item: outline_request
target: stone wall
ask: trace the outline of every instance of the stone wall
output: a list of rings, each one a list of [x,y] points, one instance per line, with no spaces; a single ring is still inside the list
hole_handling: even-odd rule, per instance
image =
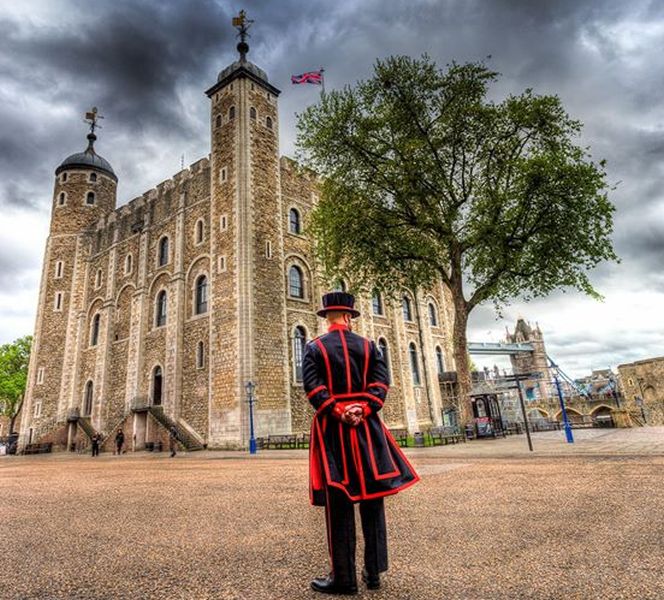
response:
[[[618,367],[620,385],[623,396],[624,408],[641,420],[644,412],[647,425],[664,425],[664,357],[657,357],[620,365]],[[637,398],[643,399],[643,408],[637,404]]]

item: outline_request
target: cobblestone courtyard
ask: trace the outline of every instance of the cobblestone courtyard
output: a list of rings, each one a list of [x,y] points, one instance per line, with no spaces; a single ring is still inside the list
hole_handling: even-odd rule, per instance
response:
[[[98,457],[62,455],[0,458],[0,536],[3,541],[0,598],[163,598],[294,599],[321,598],[307,588],[310,578],[327,572],[323,511],[307,504],[307,452],[271,451],[252,459],[243,454],[205,452],[168,458],[167,453]],[[423,477],[421,483],[386,502],[391,566],[380,592],[361,590],[360,597],[379,599],[458,598],[664,598],[664,428],[642,430],[577,432],[577,444],[567,447],[560,431],[533,435],[536,453],[528,454],[524,437],[407,451]]]

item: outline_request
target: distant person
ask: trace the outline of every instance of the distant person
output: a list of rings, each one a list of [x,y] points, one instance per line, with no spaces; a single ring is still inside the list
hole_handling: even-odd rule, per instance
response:
[[[177,430],[175,426],[171,426],[169,433],[169,449],[171,453],[169,457],[174,457],[176,454],[177,444],[178,438],[178,434]]]
[[[124,434],[121,428],[118,428],[115,438],[116,450],[117,455],[121,455],[123,450],[124,440]]]
[[[101,435],[98,433],[94,433],[91,439],[92,455],[93,457],[99,455],[99,448],[101,440]]]

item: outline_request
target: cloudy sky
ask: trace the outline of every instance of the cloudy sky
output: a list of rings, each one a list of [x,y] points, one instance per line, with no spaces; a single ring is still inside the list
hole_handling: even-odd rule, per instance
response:
[[[94,104],[105,117],[96,150],[110,161],[119,177],[118,204],[123,204],[178,171],[183,153],[186,165],[209,153],[208,101],[203,92],[216,80],[217,72],[237,57],[230,17],[244,6],[254,23],[249,58],[267,71],[271,82],[280,89],[281,154],[294,154],[295,114],[317,99],[316,86],[290,86],[290,74],[325,66],[327,88],[340,87],[370,76],[375,58],[393,54],[430,55],[440,64],[491,58],[488,64],[503,75],[491,93],[498,98],[531,87],[538,93],[558,93],[570,115],[586,123],[580,143],[590,145],[595,159],[607,158],[609,182],[618,186],[610,196],[617,207],[614,243],[622,263],[603,266],[593,274],[593,282],[606,299],[601,304],[568,291],[528,304],[514,302],[499,321],[489,306],[472,315],[470,338],[479,341],[499,341],[520,314],[542,327],[550,354],[573,376],[641,358],[664,355],[664,89],[664,3],[643,1],[523,0],[390,0],[278,0],[233,4],[219,0],[96,0],[27,0],[0,4],[0,344],[33,331],[42,258],[49,222],[54,169],[65,156],[84,149],[86,130],[81,115]],[[494,363],[475,359],[477,365]]]

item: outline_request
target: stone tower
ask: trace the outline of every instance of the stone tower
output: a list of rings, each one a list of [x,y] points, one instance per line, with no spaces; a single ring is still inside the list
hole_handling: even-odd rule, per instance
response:
[[[87,135],[88,145],[85,151],[68,156],[56,169],[49,235],[46,242],[42,272],[33,346],[30,361],[24,413],[32,417],[22,419],[27,430],[21,432],[23,441],[30,443],[34,429],[45,431],[55,424],[64,422],[71,406],[78,406],[76,374],[80,346],[87,343],[91,332],[87,331],[86,299],[84,292],[88,275],[87,258],[92,246],[100,241],[96,239],[95,224],[115,210],[117,178],[110,164],[95,152],[96,109],[91,115],[91,132]],[[96,326],[95,336],[100,340],[104,326],[103,315]]]
[[[552,378],[549,370],[546,350],[542,332],[537,323],[534,328],[523,318],[519,316],[513,333],[507,332],[505,340],[509,343],[526,342],[532,344],[535,352],[512,355],[510,359],[514,373],[541,373],[540,380],[524,381],[523,386],[528,400],[544,399],[548,397],[549,389],[548,383]]]
[[[211,197],[210,201],[211,303],[210,344],[211,350],[210,415],[209,443],[213,445],[229,445],[246,442],[245,385],[249,381],[256,383],[260,429],[290,431],[290,415],[287,404],[287,376],[288,352],[285,322],[285,289],[279,168],[278,119],[277,98],[281,92],[269,83],[266,73],[247,59],[246,24],[240,25],[239,59],[221,71],[216,82],[206,93],[211,102]]]

